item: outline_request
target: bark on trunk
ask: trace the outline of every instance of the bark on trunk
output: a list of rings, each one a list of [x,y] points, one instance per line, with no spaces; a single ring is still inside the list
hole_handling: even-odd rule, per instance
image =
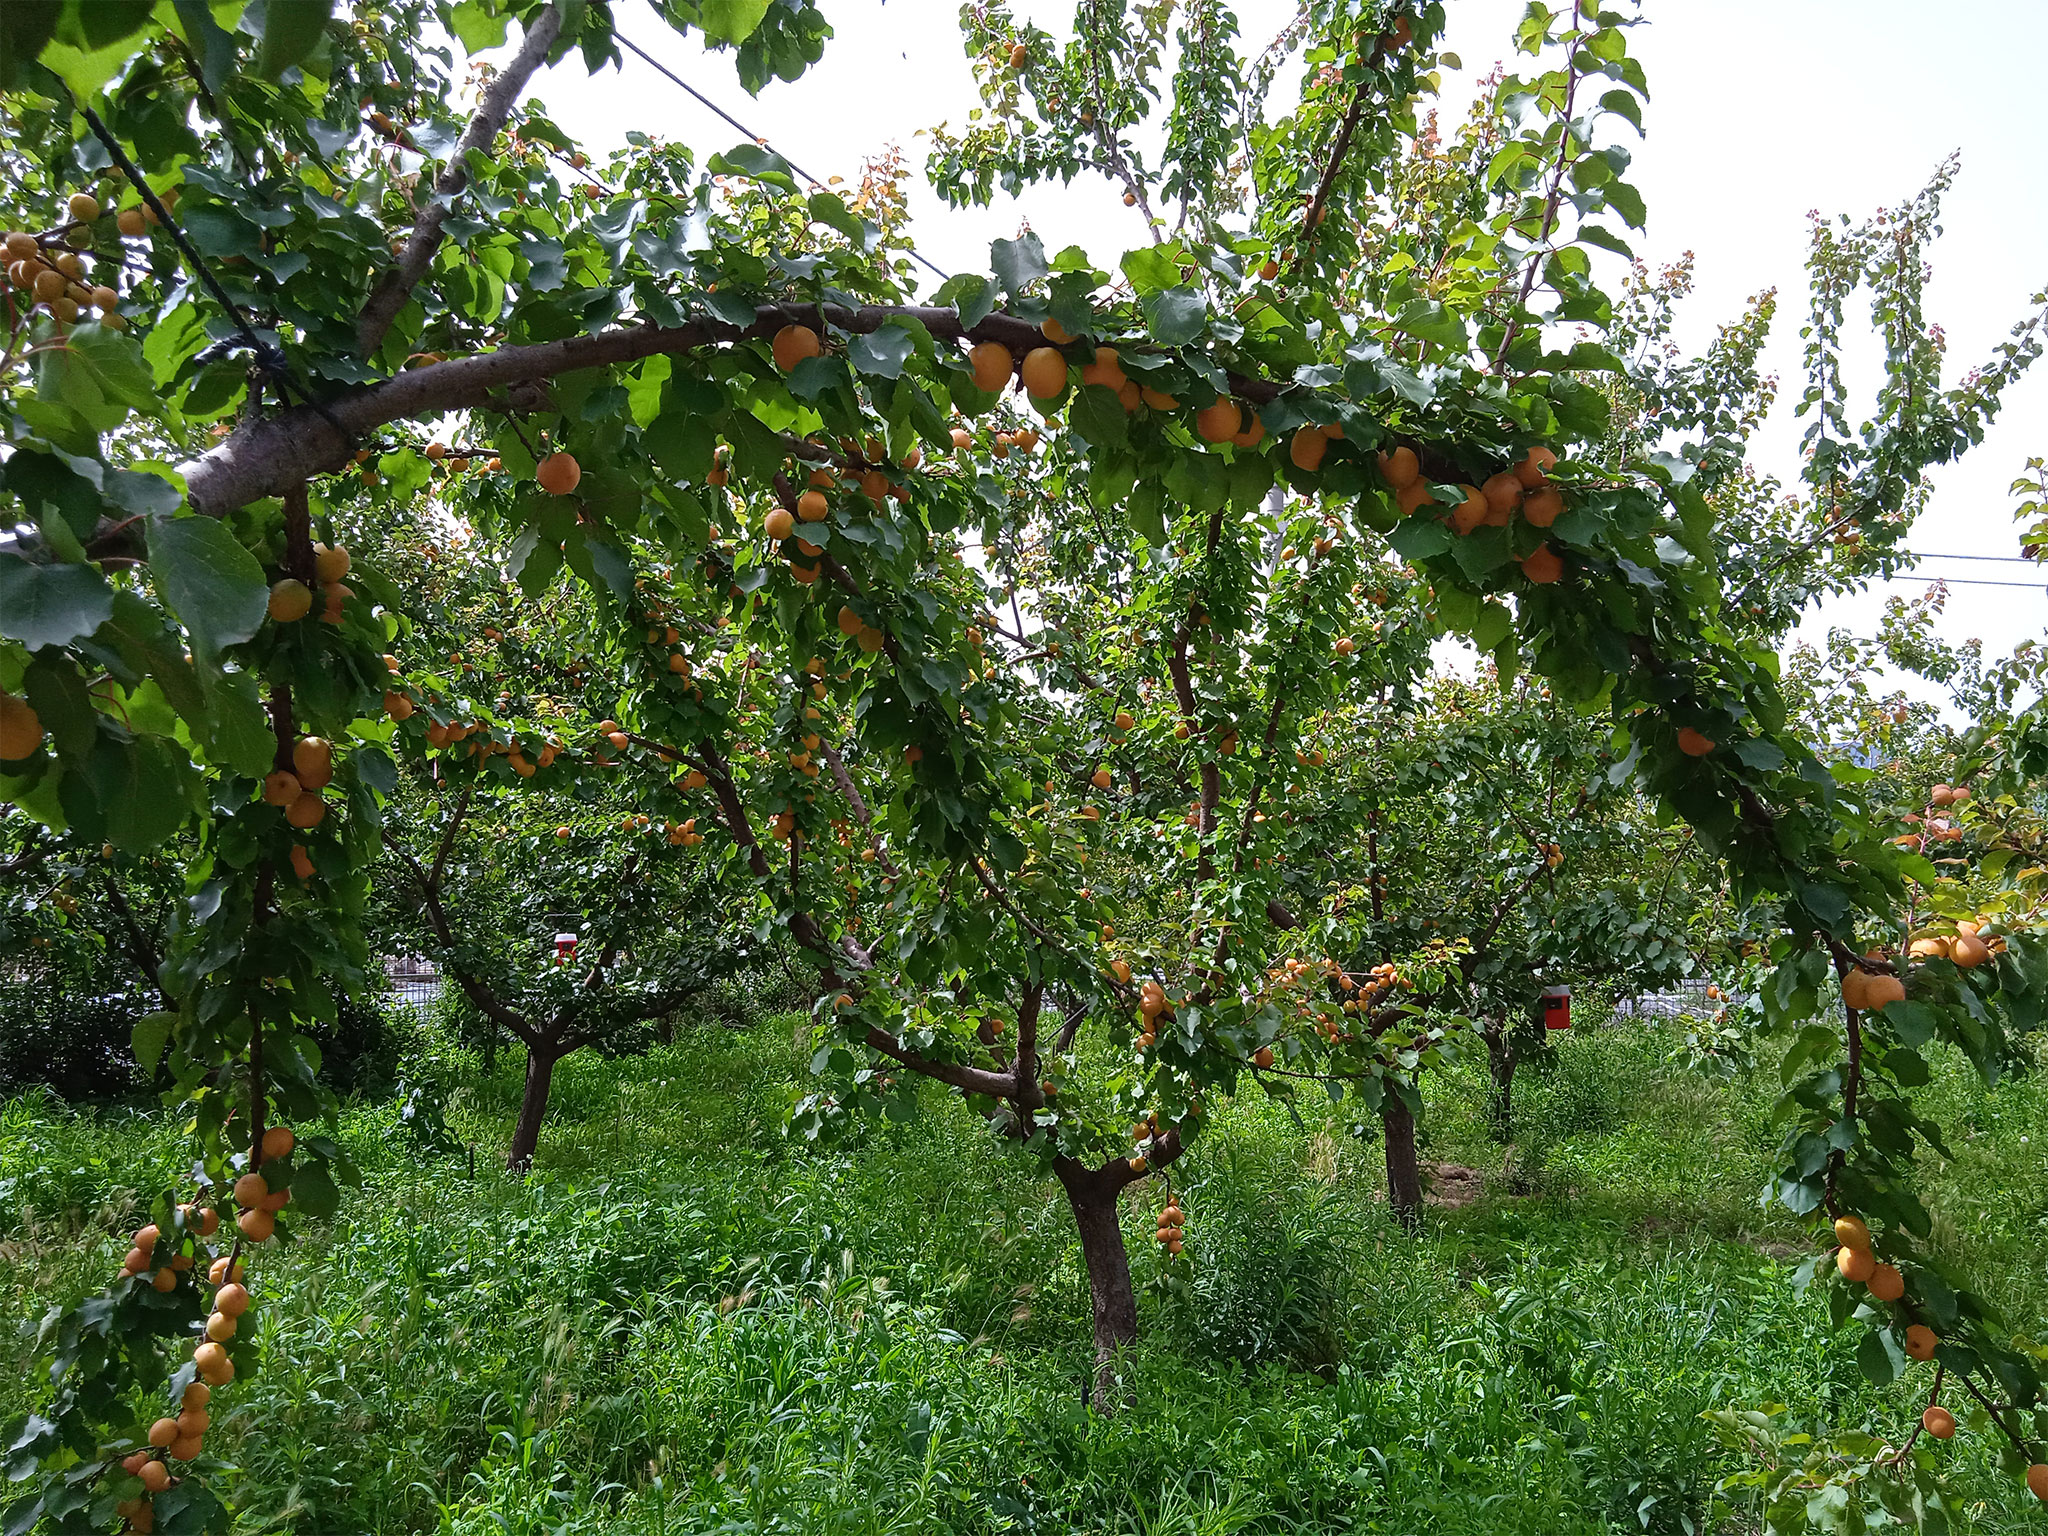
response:
[[[1412,1231],[1419,1226],[1422,1204],[1422,1193],[1417,1156],[1415,1118],[1405,1102],[1389,1088],[1382,1105],[1382,1112],[1390,1208],[1402,1225]]]
[[[1487,1111],[1489,1124],[1496,1141],[1503,1143],[1513,1140],[1512,1085],[1519,1058],[1513,1044],[1503,1031],[1499,1036],[1489,1033],[1483,1035],[1489,1055],[1490,1078]]]
[[[536,1048],[529,1048],[521,1106],[508,1153],[507,1166],[513,1171],[524,1171],[530,1166],[546,1111],[551,1079],[558,1057]]]
[[[1137,1326],[1134,1290],[1114,1190],[1101,1187],[1086,1169],[1060,1172],[1077,1225],[1090,1284],[1095,1365],[1093,1403],[1099,1413],[1111,1415],[1122,1405],[1116,1370],[1118,1353],[1136,1340]]]

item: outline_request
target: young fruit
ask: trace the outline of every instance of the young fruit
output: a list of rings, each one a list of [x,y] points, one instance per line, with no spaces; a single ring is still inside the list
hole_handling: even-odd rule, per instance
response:
[[[1221,443],[1230,441],[1243,429],[1242,414],[1237,404],[1227,397],[1218,397],[1214,403],[1196,414],[1197,433],[1208,443]]]
[[[147,1433],[148,1444],[158,1448],[168,1447],[179,1435],[179,1428],[176,1419],[171,1417],[162,1417],[152,1423]]]
[[[823,493],[815,489],[808,489],[798,499],[797,515],[803,522],[814,523],[825,521],[829,514],[829,504]]]
[[[289,1156],[296,1146],[296,1134],[289,1126],[275,1125],[266,1129],[261,1141],[261,1155],[265,1161]]]
[[[314,546],[316,579],[323,584],[338,583],[347,573],[351,564],[351,553],[344,547],[331,547],[317,542]]]
[[[16,761],[29,758],[39,747],[44,736],[37,712],[24,700],[9,693],[0,692],[0,760]]]
[[[1263,1069],[1272,1067],[1276,1056],[1270,1046],[1263,1046],[1254,1053],[1252,1060],[1255,1066]]]
[[[237,1218],[237,1226],[247,1240],[253,1243],[264,1243],[273,1235],[275,1218],[269,1210],[244,1210]]]
[[[213,1387],[224,1386],[234,1378],[234,1365],[224,1348],[218,1342],[208,1341],[198,1347],[194,1355],[195,1365],[201,1380]]]
[[[580,482],[581,471],[579,462],[568,452],[556,452],[541,460],[536,469],[536,480],[543,489],[554,495],[567,495],[574,491]]]
[[[1676,744],[1685,755],[1696,758],[1704,757],[1715,749],[1716,742],[1694,728],[1688,726],[1679,728],[1676,734]]]
[[[769,539],[778,540],[788,538],[794,527],[795,519],[789,511],[780,507],[769,510],[764,520],[764,531]]]
[[[991,341],[979,344],[970,352],[970,360],[977,389],[992,393],[999,391],[1009,383],[1015,366],[1014,358],[1008,347],[998,342]]]
[[[791,372],[803,359],[819,356],[822,350],[818,334],[808,326],[793,324],[782,328],[772,340],[771,351],[775,365],[784,373]]]
[[[1922,1428],[1933,1438],[1946,1440],[1954,1435],[1957,1421],[1949,1410],[1937,1404],[1928,1406],[1921,1415]]]
[[[262,781],[261,797],[266,804],[278,807],[288,807],[304,792],[301,782],[292,772],[280,769],[268,774]]]
[[[1522,570],[1531,582],[1537,584],[1551,584],[1560,580],[1563,573],[1563,563],[1560,557],[1544,543],[1522,561]]]
[[[1058,396],[1066,387],[1068,370],[1065,356],[1053,346],[1033,348],[1024,359],[1021,372],[1025,388],[1034,398],[1049,399]]]
[[[300,785],[306,790],[320,790],[332,781],[332,744],[320,737],[305,737],[296,742],[292,751],[293,768]]]
[[[1546,528],[1551,526],[1565,509],[1562,495],[1554,488],[1546,487],[1530,493],[1522,503],[1521,509],[1523,517],[1532,527]]]
[[[206,1328],[206,1338],[212,1341],[224,1343],[235,1335],[238,1325],[236,1319],[223,1313],[217,1311],[210,1315]]]
[[[1515,474],[1525,488],[1534,490],[1546,484],[1548,471],[1555,465],[1557,456],[1551,449],[1541,446],[1531,447],[1527,456],[1515,469]]]
[[[1901,1272],[1893,1265],[1882,1263],[1876,1265],[1866,1285],[1871,1295],[1879,1301],[1892,1302],[1899,1300],[1904,1295],[1904,1281]]]
[[[1327,449],[1329,440],[1318,427],[1306,426],[1297,430],[1290,441],[1289,452],[1291,462],[1298,468],[1307,472],[1313,472],[1319,469]]]
[[[280,623],[290,623],[303,619],[311,611],[312,595],[310,588],[295,578],[284,578],[272,586],[268,603],[269,618]]]
[[[1939,1342],[1932,1330],[1923,1325],[1913,1324],[1906,1329],[1904,1344],[1905,1352],[1913,1359],[1924,1362],[1932,1358]]]
[[[1839,1243],[1846,1247],[1867,1251],[1871,1250],[1871,1236],[1866,1224],[1861,1218],[1851,1215],[1845,1215],[1834,1221],[1834,1231]]]
[[[170,1483],[169,1470],[162,1461],[153,1459],[144,1463],[136,1474],[150,1493],[160,1493],[167,1489]]]
[[[308,830],[317,825],[324,819],[325,811],[324,799],[316,792],[305,792],[286,807],[285,816],[288,825],[300,830]]]
[[[1846,1279],[1854,1283],[1866,1283],[1875,1271],[1875,1262],[1871,1254],[1866,1250],[1844,1247],[1837,1250],[1836,1263],[1839,1272]]]

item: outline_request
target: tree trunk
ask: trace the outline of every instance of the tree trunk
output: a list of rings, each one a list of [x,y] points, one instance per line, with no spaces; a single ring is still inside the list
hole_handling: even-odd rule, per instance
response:
[[[523,1095],[508,1154],[507,1167],[514,1171],[523,1171],[530,1167],[546,1111],[552,1075],[558,1057],[543,1048],[529,1047]]]
[[[1422,1204],[1422,1192],[1417,1158],[1415,1117],[1390,1084],[1381,1107],[1384,1134],[1390,1208],[1402,1225],[1412,1231],[1419,1227]]]
[[[1481,1031],[1489,1056],[1490,1081],[1487,1103],[1487,1118],[1495,1140],[1504,1144],[1514,1139],[1512,1095],[1513,1079],[1519,1057],[1506,1028],[1497,1031]]]
[[[1067,1193],[1077,1226],[1091,1290],[1095,1367],[1093,1402],[1098,1413],[1113,1414],[1122,1404],[1116,1373],[1118,1352],[1135,1341],[1137,1330],[1135,1299],[1125,1242],[1119,1219],[1116,1189],[1077,1164],[1057,1170]]]

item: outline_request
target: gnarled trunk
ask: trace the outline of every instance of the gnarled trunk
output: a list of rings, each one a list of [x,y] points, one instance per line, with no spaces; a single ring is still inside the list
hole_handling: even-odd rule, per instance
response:
[[[559,1057],[546,1047],[529,1047],[522,1101],[508,1152],[507,1167],[514,1171],[524,1171],[530,1166],[545,1115],[553,1070]]]
[[[1481,1030],[1488,1053],[1490,1078],[1486,1109],[1490,1130],[1497,1141],[1505,1143],[1514,1139],[1512,1092],[1514,1074],[1518,1063],[1518,1054],[1506,1026]]]
[[[1093,1404],[1104,1415],[1115,1413],[1122,1403],[1116,1368],[1118,1353],[1136,1340],[1137,1326],[1135,1299],[1127,1253],[1117,1206],[1117,1186],[1096,1172],[1062,1158],[1055,1169],[1067,1194],[1075,1218],[1090,1284],[1095,1366]]]
[[[1390,1207],[1396,1218],[1411,1231],[1419,1227],[1422,1205],[1422,1193],[1417,1156],[1415,1117],[1404,1100],[1389,1086],[1381,1105]]]

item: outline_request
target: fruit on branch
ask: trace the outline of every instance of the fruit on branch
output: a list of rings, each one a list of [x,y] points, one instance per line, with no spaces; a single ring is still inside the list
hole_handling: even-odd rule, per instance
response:
[[[1274,1064],[1275,1054],[1270,1046],[1262,1046],[1253,1055],[1252,1060],[1254,1065],[1261,1069],[1271,1068]]]
[[[1698,758],[1706,756],[1714,750],[1717,744],[1714,739],[1708,737],[1690,726],[1679,727],[1676,733],[1676,743],[1682,753],[1690,757]]]
[[[288,807],[304,792],[301,782],[291,771],[279,769],[269,774],[262,780],[261,797],[266,804],[278,807]]]
[[[1887,1263],[1878,1263],[1866,1284],[1871,1295],[1879,1301],[1895,1302],[1903,1296],[1905,1287],[1902,1273],[1894,1266]]]
[[[36,712],[25,700],[6,692],[0,692],[0,760],[14,761],[29,758],[39,747],[43,737],[41,722]]]
[[[351,554],[345,547],[338,546],[332,547],[317,542],[314,546],[316,579],[323,585],[337,583],[345,576],[351,566]]]
[[[1530,581],[1537,584],[1552,584],[1560,580],[1564,569],[1562,560],[1547,544],[1542,544],[1521,562],[1521,568]]]
[[[1244,450],[1255,447],[1265,438],[1265,427],[1263,421],[1254,413],[1242,430],[1232,436],[1229,440],[1234,446]]]
[[[383,705],[388,716],[395,721],[402,723],[413,715],[416,707],[410,696],[395,690],[385,692],[383,699]]]
[[[293,768],[299,785],[308,791],[325,788],[332,780],[332,745],[327,740],[317,737],[304,737],[295,743],[292,752]]]
[[[576,489],[581,477],[580,465],[573,455],[565,451],[558,451],[542,459],[536,468],[535,477],[541,488],[554,495],[568,495]]]
[[[261,1156],[266,1162],[291,1155],[296,1146],[296,1136],[291,1127],[282,1124],[271,1126],[265,1131],[260,1143]]]
[[[1554,487],[1543,487],[1528,494],[1522,502],[1521,509],[1524,520],[1535,527],[1548,529],[1565,510],[1562,494]]]
[[[1904,983],[1897,976],[1873,974],[1859,967],[1853,967],[1842,976],[1841,989],[1842,1000],[1848,1008],[1859,1011],[1875,1011],[1892,1002],[1903,1001],[1905,997]]]
[[[1842,1276],[1853,1283],[1866,1283],[1875,1271],[1875,1262],[1869,1250],[1841,1247],[1836,1252],[1836,1266]]]
[[[1450,522],[1455,532],[1462,536],[1471,534],[1484,523],[1488,514],[1487,504],[1479,489],[1468,484],[1462,484],[1458,487],[1463,493],[1463,500],[1450,511]]]
[[[788,537],[793,529],[795,520],[790,512],[783,508],[777,507],[769,511],[764,520],[764,530],[769,539],[780,540]]]
[[[1010,349],[1002,343],[990,341],[977,344],[970,353],[970,361],[976,386],[983,391],[993,393],[1001,390],[1009,383],[1016,365]],[[1062,377],[1065,363],[1061,363]]]
[[[821,355],[821,343],[817,333],[809,327],[801,324],[789,324],[778,331],[771,342],[771,351],[776,367],[785,373],[791,372],[803,360]]]
[[[1290,460],[1298,468],[1306,472],[1313,472],[1319,469],[1327,450],[1329,440],[1319,427],[1305,426],[1296,431],[1290,440],[1289,449]]]
[[[1034,399],[1050,399],[1059,395],[1066,386],[1068,369],[1065,356],[1053,346],[1033,348],[1025,357],[1021,369],[1022,380],[1027,391]],[[1084,370],[1084,383],[1089,370]]]
[[[1865,1222],[1860,1218],[1853,1215],[1843,1215],[1834,1221],[1833,1228],[1838,1241],[1843,1246],[1869,1252],[1872,1246],[1871,1235]]]
[[[325,818],[325,803],[317,792],[305,792],[285,808],[285,819],[290,826],[300,830],[308,830],[317,825]]]
[[[1237,404],[1226,396],[1219,396],[1214,403],[1196,414],[1197,433],[1207,442],[1218,444],[1229,441],[1242,429],[1242,414]]]
[[[797,510],[799,516],[805,523],[815,523],[824,521],[829,515],[829,504],[823,493],[815,489],[808,489],[799,496]]]
[[[194,1361],[199,1377],[207,1384],[214,1387],[223,1386],[232,1381],[235,1373],[233,1362],[228,1356],[226,1350],[216,1341],[203,1342],[195,1351]]]
[[[1532,491],[1547,484],[1548,471],[1556,464],[1557,454],[1547,447],[1539,445],[1531,448],[1525,458],[1516,466],[1515,474],[1525,488]]]
[[[1924,1362],[1931,1359],[1939,1343],[1938,1337],[1926,1325],[1912,1324],[1905,1331],[1904,1348],[1907,1355],[1917,1361]]]
[[[315,871],[309,855],[304,847],[296,844],[291,847],[289,858],[294,874],[302,881],[313,878]]]
[[[1974,933],[1960,932],[1948,944],[1949,957],[1959,968],[1974,969],[1989,960],[1992,952],[1988,944]]]
[[[1014,71],[1022,71],[1028,68],[1030,61],[1029,47],[1024,42],[1016,42],[1009,51],[1008,58],[1009,67]]]
[[[1946,1440],[1953,1436],[1956,1429],[1956,1421],[1951,1411],[1937,1404],[1933,1404],[1924,1409],[1921,1418],[1922,1427],[1932,1438]]]
[[[291,623],[305,618],[312,606],[312,592],[306,584],[294,578],[284,578],[272,586],[268,603],[269,618],[280,623]]]

